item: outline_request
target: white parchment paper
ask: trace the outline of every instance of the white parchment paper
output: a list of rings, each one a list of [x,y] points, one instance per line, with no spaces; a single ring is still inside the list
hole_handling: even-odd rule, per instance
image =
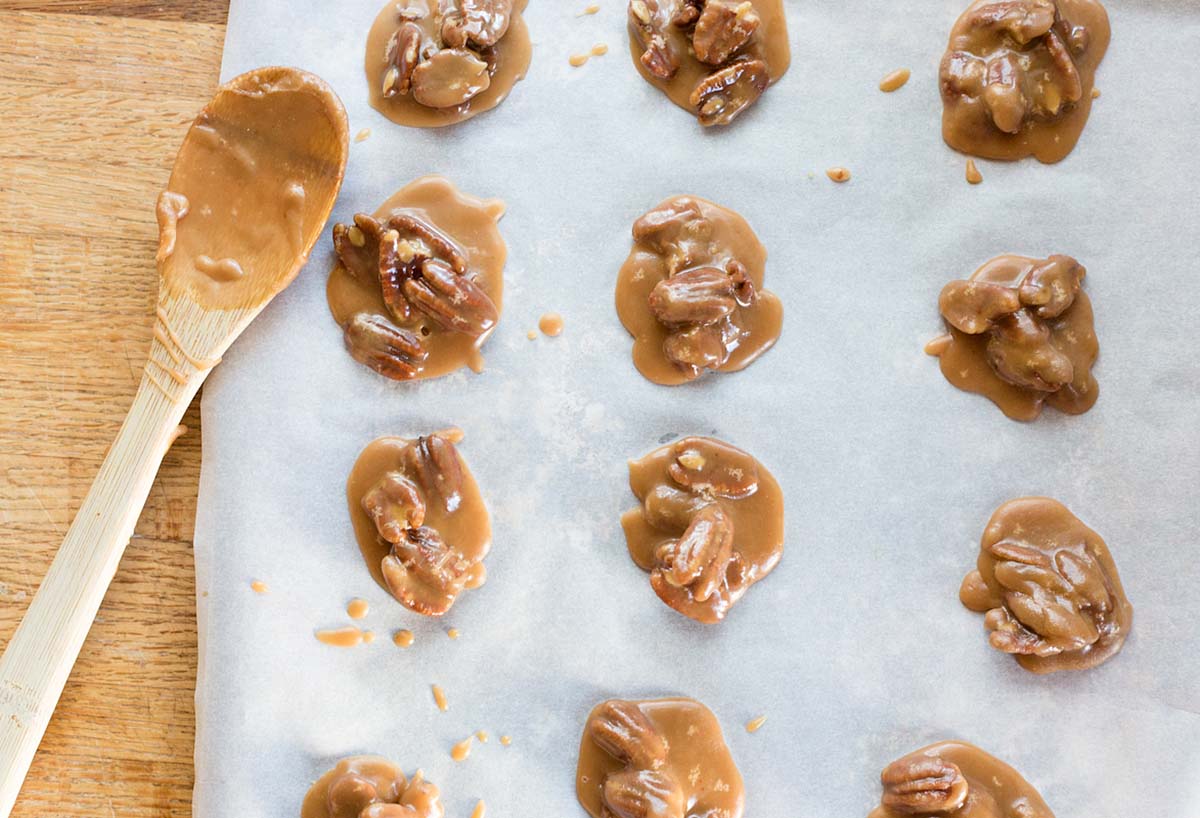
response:
[[[510,250],[502,324],[486,346],[487,370],[412,385],[387,382],[349,359],[323,299],[332,252],[324,240],[297,281],[258,319],[209,380],[203,400],[204,458],[195,542],[201,634],[195,807],[200,818],[295,817],[308,784],[342,755],[377,751],[441,785],[450,816],[464,816],[483,797],[490,816],[579,816],[572,771],[586,712],[603,697],[696,696],[716,711],[747,784],[749,816],[863,816],[878,799],[878,770],[897,755],[946,736],[973,741],[1013,764],[1039,788],[1060,818],[1200,815],[1200,544],[1200,374],[1195,257],[1200,9],[1185,0],[1111,2],[1114,41],[1097,77],[1102,94],[1076,151],[1059,165],[982,163],[982,186],[963,182],[963,158],[942,145],[936,71],[949,28],[966,0],[787,2],[794,60],[789,74],[731,129],[705,132],[636,75],[626,52],[623,1],[602,0],[599,15],[579,17],[585,1],[533,0],[527,16],[535,45],[530,75],[497,110],[445,131],[396,127],[368,107],[361,52],[378,0],[232,0],[223,78],[266,63],[296,64],[328,79],[368,140],[354,146],[335,218],[344,221],[423,173],[444,173],[467,192],[508,202],[502,228]],[[766,283],[786,304],[780,344],[747,371],[668,390],[638,376],[611,302],[635,217],[674,193],[696,193],[741,211],[770,250]],[[631,504],[625,461],[681,433],[712,433],[756,453],[783,483],[788,508],[783,562],[716,629],[696,625],[661,605],[626,554],[617,515]],[[985,399],[952,389],[921,345],[941,329],[935,303],[941,286],[1001,252],[1075,254],[1086,266],[1101,344],[1099,404],[1081,417],[1012,423]],[[1042,493],[1059,498],[1108,540],[1136,611],[1133,635],[1118,658],[1095,670],[1037,678],[987,646],[982,618],[961,608],[956,593],[991,511],[1013,496]],[[380,434],[413,435],[450,424],[466,429],[462,450],[490,502],[495,534],[486,587],[464,595],[444,622],[409,614],[373,584],[360,560],[346,511],[342,484],[361,447]],[[355,595],[369,599],[376,643],[345,651],[318,644],[313,630],[348,623],[343,606]],[[450,761],[450,745],[481,728],[494,737],[461,765]],[[565,316],[565,335],[530,342],[525,335],[549,309]],[[880,76],[903,65],[914,71],[910,84],[890,96],[875,90]],[[606,42],[612,53],[572,69],[567,57]],[[415,631],[416,645],[401,651],[388,638],[397,627]],[[854,180],[834,186],[823,169],[847,165]],[[435,710],[429,684],[445,687],[451,710]],[[741,725],[763,713],[767,725],[752,736]],[[252,578],[269,583],[269,595],[250,592]]]

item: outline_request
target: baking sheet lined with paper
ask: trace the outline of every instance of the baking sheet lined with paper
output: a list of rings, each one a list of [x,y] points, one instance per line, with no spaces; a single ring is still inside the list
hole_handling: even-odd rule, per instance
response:
[[[331,83],[359,132],[334,218],[344,222],[422,174],[443,173],[463,192],[507,202],[500,228],[509,247],[501,324],[483,348],[486,369],[418,383],[387,382],[349,358],[324,300],[333,249],[323,241],[296,282],[259,318],[210,379],[204,394],[204,460],[196,534],[201,667],[197,693],[196,814],[295,817],[308,785],[345,754],[380,753],[437,783],[451,815],[466,815],[481,797],[492,815],[583,815],[574,795],[575,756],[587,713],[600,699],[692,695],[714,710],[746,783],[748,816],[863,816],[879,801],[879,771],[894,758],[944,737],[968,740],[1015,766],[1061,818],[1122,818],[1131,814],[1200,815],[1200,686],[1193,661],[1200,628],[1194,536],[1200,521],[1200,374],[1192,305],[1198,295],[1190,236],[1200,216],[1189,167],[1200,111],[1189,100],[1200,14],[1191,4],[1161,0],[1109,4],[1114,40],[1096,77],[1101,94],[1077,148],[1061,164],[979,162],[983,184],[964,182],[964,159],[941,142],[937,66],[962,2],[938,2],[921,11],[872,0],[837,5],[788,2],[791,70],[730,128],[706,132],[637,75],[627,54],[624,3],[612,0],[587,17],[578,3],[534,1],[525,13],[535,48],[529,74],[497,109],[442,131],[399,128],[370,108],[361,60],[376,1],[233,0],[222,77],[265,63],[297,64]],[[765,285],[784,303],[779,344],[745,371],[674,388],[655,386],[636,372],[612,298],[635,218],[672,194],[692,193],[741,212],[768,250]],[[783,486],[787,528],[782,562],[717,627],[700,626],[662,605],[627,554],[618,515],[634,505],[625,462],[681,434],[712,434],[755,454]],[[1100,400],[1088,414],[1015,423],[984,398],[953,389],[921,347],[943,329],[936,305],[941,286],[1001,253],[1070,254],[1084,264],[1100,342]],[[960,605],[957,592],[992,510],[1011,498],[1035,493],[1058,498],[1109,543],[1134,612],[1132,635],[1117,657],[1092,670],[1035,677],[989,646],[981,618]],[[354,541],[343,485],[360,450],[378,435],[414,436],[454,424],[466,432],[461,447],[493,516],[487,581],[438,622],[406,611],[371,580]],[[315,630],[349,624],[344,605],[355,596],[369,600],[374,643],[341,650],[317,642]],[[494,736],[456,764],[450,747],[480,728]],[[563,315],[561,337],[526,338],[547,311]],[[879,78],[901,66],[914,73],[899,92],[880,93]],[[611,51],[573,68],[568,58],[600,42]],[[416,634],[408,650],[385,638],[402,627]],[[838,186],[823,171],[849,167],[853,180]],[[430,685],[444,688],[450,709],[436,708]],[[768,721],[752,735],[742,725],[763,713]]]

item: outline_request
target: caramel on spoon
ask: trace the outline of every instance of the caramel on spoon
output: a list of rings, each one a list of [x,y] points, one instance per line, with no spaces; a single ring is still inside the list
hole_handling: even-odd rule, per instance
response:
[[[295,277],[326,223],[343,179],[348,149],[348,127],[345,111],[333,91],[318,77],[292,68],[270,67],[248,72],[223,85],[194,121],[179,152],[168,187],[158,201],[160,289],[154,338],[134,402],[29,609],[0,659],[0,818],[7,818],[67,678],[135,526],[163,457],[175,438],[180,419],[211,368],[260,310]]]

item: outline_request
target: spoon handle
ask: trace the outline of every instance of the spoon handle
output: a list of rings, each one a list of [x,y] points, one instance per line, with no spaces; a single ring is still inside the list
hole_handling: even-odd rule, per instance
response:
[[[163,457],[178,434],[178,423],[206,374],[198,372],[167,394],[150,375],[144,375],[130,409],[49,570],[19,626],[0,658],[0,818],[8,818],[37,748],[144,505]]]

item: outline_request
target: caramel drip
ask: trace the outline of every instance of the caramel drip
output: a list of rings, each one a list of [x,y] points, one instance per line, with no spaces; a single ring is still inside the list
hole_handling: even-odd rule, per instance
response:
[[[973,159],[968,158],[966,162],[965,175],[966,181],[973,185],[979,184],[983,181],[983,177]]]
[[[767,715],[761,715],[748,721],[745,726],[745,730],[749,733],[753,734],[763,727],[767,719]]]
[[[256,594],[266,594],[269,590],[268,586],[265,582],[258,580],[250,582],[250,587]]]
[[[456,628],[451,628],[447,630],[447,635],[449,639],[453,640],[457,640],[460,635],[460,631]]]
[[[354,598],[347,606],[346,612],[350,618],[357,620],[364,618],[369,613],[369,604],[366,600],[359,598]]]
[[[848,182],[851,178],[851,174],[850,170],[844,167],[839,166],[826,169],[826,174],[828,178],[837,183],[843,183]]]
[[[508,735],[501,735],[499,740],[501,745],[505,747],[511,746],[512,742],[512,737]]]
[[[403,648],[409,648],[414,642],[414,634],[409,630],[397,630],[393,636],[393,643],[397,646]]]
[[[557,313],[550,312],[541,316],[538,326],[540,331],[544,334],[550,337],[557,337],[563,332],[564,326],[564,322],[562,316]]]
[[[440,711],[445,712],[449,709],[447,698],[444,691],[438,684],[432,684],[432,692],[436,705]]]
[[[902,68],[891,72],[884,76],[879,83],[879,90],[886,93],[890,93],[896,91],[907,83],[911,74],[910,70],[906,68]]]
[[[354,138],[354,143],[360,143],[366,141],[370,137],[372,132],[370,128],[364,128],[358,132]]]
[[[470,754],[475,736],[469,736],[453,746],[450,754],[452,759],[457,762],[461,762],[467,759]]]
[[[192,354],[184,347],[180,339],[171,326],[169,316],[160,304],[156,309],[156,315],[160,324],[155,325],[155,338],[159,340],[172,356],[174,360],[178,361],[171,352],[171,346],[197,370],[204,371],[212,368],[222,361],[220,357],[209,359],[202,358]],[[160,332],[160,325],[165,337]]]
[[[475,732],[475,737],[482,743],[487,743],[489,739],[489,735],[487,731],[483,730],[479,730]]]
[[[485,818],[486,812],[486,806],[484,800],[479,800],[475,806],[471,814],[471,818]]]

